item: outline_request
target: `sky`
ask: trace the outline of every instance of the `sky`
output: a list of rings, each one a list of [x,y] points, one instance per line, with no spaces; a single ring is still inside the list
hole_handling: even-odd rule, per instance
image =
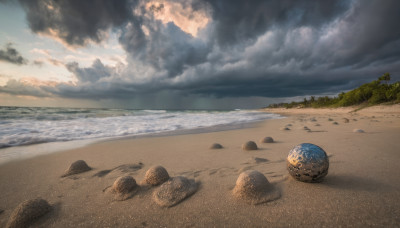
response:
[[[376,79],[386,72],[391,73],[392,81],[400,80],[400,0],[326,0],[322,1],[304,0],[132,0],[0,0],[0,106],[104,107],[111,108],[162,109],[212,109],[259,108],[274,103],[297,100],[312,96],[331,96],[357,87],[362,84]]]

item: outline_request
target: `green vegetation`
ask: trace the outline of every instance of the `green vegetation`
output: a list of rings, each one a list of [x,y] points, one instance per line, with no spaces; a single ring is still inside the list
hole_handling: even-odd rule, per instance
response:
[[[391,78],[389,73],[386,73],[377,79],[369,83],[364,84],[357,88],[346,93],[342,92],[336,97],[327,97],[329,96],[315,98],[314,96],[311,96],[310,99],[304,98],[304,101],[300,102],[282,103],[269,105],[268,108],[291,108],[298,107],[302,108],[307,107],[317,108],[326,107],[343,107],[357,105],[362,105],[369,106],[387,102],[400,103],[400,82],[396,82],[392,84],[388,84]]]

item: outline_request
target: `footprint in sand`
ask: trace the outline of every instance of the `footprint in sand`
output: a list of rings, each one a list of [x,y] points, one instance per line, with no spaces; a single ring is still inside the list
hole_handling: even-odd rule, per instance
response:
[[[132,173],[137,171],[143,168],[144,164],[141,162],[140,162],[136,164],[124,164],[116,167],[112,169],[104,170],[102,170],[93,175],[92,177],[103,177],[109,174],[110,172],[115,171],[119,171],[122,173]]]

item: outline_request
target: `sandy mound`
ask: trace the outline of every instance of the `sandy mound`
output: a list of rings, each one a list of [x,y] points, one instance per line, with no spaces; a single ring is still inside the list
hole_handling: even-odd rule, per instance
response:
[[[235,198],[239,199],[244,200],[251,204],[258,204],[274,200],[280,198],[280,193],[267,179],[263,174],[257,171],[253,170],[248,170],[240,174],[236,182],[235,188],[233,190],[233,194]]]
[[[245,150],[257,150],[258,148],[256,143],[252,141],[250,141],[246,142],[246,143],[242,145],[242,149]]]
[[[262,143],[273,143],[274,141],[272,137],[266,137],[262,139],[259,141]]]
[[[210,148],[211,149],[221,149],[224,147],[222,145],[218,143],[215,143],[211,145]]]
[[[111,192],[115,194],[115,199],[118,200],[122,201],[130,198],[135,194],[137,189],[138,189],[138,186],[134,178],[130,176],[124,176],[116,179],[113,185],[112,184]]]
[[[64,177],[80,173],[85,172],[91,170],[91,169],[87,164],[86,162],[82,160],[78,160],[78,161],[73,162],[70,166],[65,172],[62,176],[63,177]]]
[[[163,183],[169,179],[170,178],[168,173],[166,169],[164,167],[160,166],[154,166],[148,169],[145,175],[145,183],[146,183],[153,186],[159,185]]]
[[[365,133],[365,131],[361,129],[354,129],[353,132],[356,133]]]
[[[176,177],[172,178],[163,184],[154,192],[153,197],[154,201],[159,205],[165,207],[170,207],[175,205],[179,203],[188,197],[196,192],[198,186],[193,179],[188,179],[181,176]]]
[[[42,216],[49,212],[51,210],[51,206],[49,205],[47,201],[43,200],[44,199],[36,198],[38,199],[28,200],[23,202],[17,206],[17,207],[12,213],[6,226],[8,228],[27,227],[37,219]]]

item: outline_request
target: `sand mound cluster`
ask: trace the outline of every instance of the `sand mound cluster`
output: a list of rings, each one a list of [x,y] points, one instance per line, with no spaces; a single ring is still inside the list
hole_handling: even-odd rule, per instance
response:
[[[258,204],[268,202],[280,198],[280,193],[267,179],[263,174],[255,170],[248,170],[241,173],[238,178],[235,186],[233,190],[233,194],[235,198],[246,201],[251,204]]]
[[[170,178],[168,173],[166,169],[164,167],[160,166],[154,166],[148,169],[145,175],[145,183],[146,183],[153,186],[159,185],[163,183],[169,179]]]
[[[87,164],[86,162],[82,160],[78,160],[78,161],[73,162],[70,166],[65,172],[62,176],[63,177],[69,176],[72,175],[77,174],[91,170],[91,169]]]
[[[133,177],[129,176],[125,176],[117,178],[112,186],[111,190],[115,195],[115,199],[118,200],[122,201],[130,198],[135,194],[137,189],[138,189],[138,186],[135,179]]]
[[[198,187],[193,179],[188,179],[182,176],[178,176],[172,178],[166,182],[161,185],[153,194],[153,200],[159,205],[163,207],[171,207],[179,203],[196,192]]]
[[[253,141],[250,141],[246,142],[246,143],[242,145],[242,149],[245,150],[256,150],[258,149],[257,144]]]
[[[18,205],[14,211],[12,213],[6,226],[8,228],[14,228],[27,227],[29,226],[35,221],[42,216],[46,214],[51,210],[51,206],[49,205],[47,201],[43,200],[44,199],[36,198],[38,199],[29,200],[25,201]]]
[[[266,137],[262,139],[259,141],[262,143],[274,143],[274,141],[272,137]]]
[[[210,148],[211,149],[221,149],[224,147],[222,145],[218,143],[215,143],[211,145]]]

